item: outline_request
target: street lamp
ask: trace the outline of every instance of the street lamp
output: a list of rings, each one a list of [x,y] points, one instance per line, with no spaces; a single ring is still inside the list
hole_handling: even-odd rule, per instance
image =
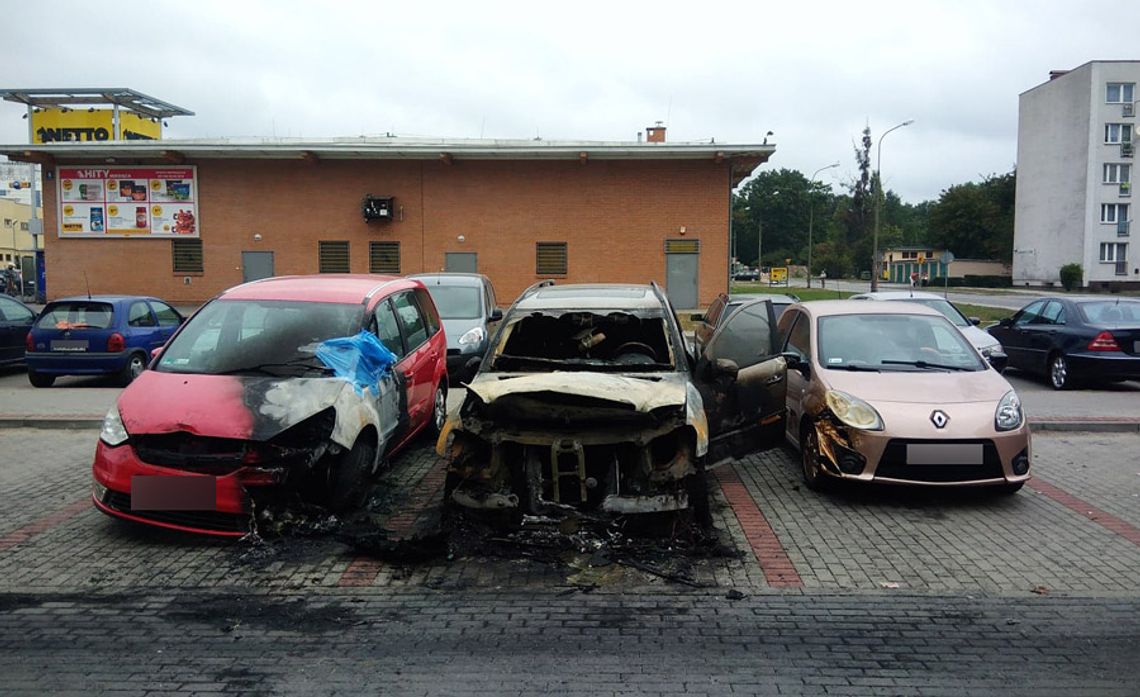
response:
[[[880,212],[882,201],[881,151],[882,142],[889,133],[902,127],[912,124],[915,120],[909,119],[885,131],[880,137],[878,142],[876,159],[878,166],[876,180],[877,178],[873,240],[872,267],[871,292],[878,291],[878,284],[881,273],[881,266],[879,258],[878,244],[880,225]]]
[[[813,249],[814,200],[811,188],[809,188],[809,235],[808,258],[807,283],[807,288],[811,288]],[[837,167],[841,164],[837,162],[820,168],[813,173],[809,181],[809,187],[814,184],[817,176],[821,171]]]

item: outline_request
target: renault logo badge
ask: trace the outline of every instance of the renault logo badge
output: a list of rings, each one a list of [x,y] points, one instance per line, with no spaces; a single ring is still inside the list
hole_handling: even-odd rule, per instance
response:
[[[949,418],[942,410],[936,410],[931,413],[930,419],[937,429],[943,429],[949,422]]]

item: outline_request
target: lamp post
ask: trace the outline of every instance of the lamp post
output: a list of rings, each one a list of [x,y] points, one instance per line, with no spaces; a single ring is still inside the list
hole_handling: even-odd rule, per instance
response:
[[[915,120],[909,119],[885,131],[880,137],[878,142],[876,159],[878,166],[876,174],[876,189],[873,243],[871,291],[874,292],[878,290],[878,284],[881,273],[881,266],[879,258],[878,244],[880,225],[880,212],[882,200],[881,155],[882,142],[889,133],[902,127],[912,124]]]
[[[809,187],[809,236],[808,255],[807,288],[811,288],[813,262],[813,234],[814,212],[814,202],[813,193]],[[837,162],[820,168],[813,173],[809,181],[809,186],[814,185],[817,176],[821,171],[837,167],[841,164]]]

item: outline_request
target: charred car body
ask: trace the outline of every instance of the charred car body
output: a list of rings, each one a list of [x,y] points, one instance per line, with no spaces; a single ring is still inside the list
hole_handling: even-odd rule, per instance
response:
[[[459,411],[447,423],[436,447],[449,463],[446,491],[449,502],[467,509],[497,509],[539,515],[565,510],[601,511],[618,514],[670,511],[705,506],[702,468],[744,451],[778,442],[784,402],[784,360],[771,350],[776,345],[771,303],[756,300],[738,323],[728,323],[699,362],[688,355],[671,305],[655,285],[555,285],[547,282],[528,289],[508,311]]]
[[[124,391],[105,419],[93,465],[95,507],[113,516],[163,527],[222,535],[244,535],[257,501],[283,493],[296,493],[336,510],[350,506],[385,456],[408,442],[418,431],[442,427],[447,383],[444,339],[434,305],[420,282],[379,276],[328,275],[317,277],[278,277],[234,287],[205,305],[181,328],[146,371]]]

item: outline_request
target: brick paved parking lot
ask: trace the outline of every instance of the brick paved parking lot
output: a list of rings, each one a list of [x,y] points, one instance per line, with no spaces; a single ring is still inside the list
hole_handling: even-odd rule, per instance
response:
[[[723,553],[688,560],[679,573],[660,558],[640,567],[596,558],[589,548],[548,556],[473,553],[455,545],[421,561],[379,560],[330,535],[270,537],[260,541],[215,540],[126,525],[94,511],[88,502],[90,461],[97,431],[0,429],[0,673],[10,678],[0,692],[38,694],[45,688],[137,694],[359,690],[364,684],[406,694],[578,692],[591,695],[648,692],[810,694],[1135,694],[1140,675],[1140,435],[1052,433],[1035,437],[1035,479],[1017,495],[859,488],[821,496],[800,486],[795,455],[784,448],[760,454],[709,474],[715,524]],[[441,465],[426,445],[400,456],[380,486],[369,517],[397,538],[434,519],[441,493]]]

